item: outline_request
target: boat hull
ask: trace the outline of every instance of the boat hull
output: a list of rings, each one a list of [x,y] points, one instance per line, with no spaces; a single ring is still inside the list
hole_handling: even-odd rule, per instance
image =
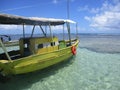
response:
[[[0,70],[2,74],[2,75],[6,76],[7,75],[11,75],[22,74],[32,72],[34,71],[43,69],[50,66],[58,63],[69,59],[70,57],[74,55],[71,50],[71,49],[73,46],[77,48],[79,42],[78,40],[75,44],[66,48],[65,48],[51,52],[47,53],[34,55],[26,57],[11,61],[3,60],[0,61]]]

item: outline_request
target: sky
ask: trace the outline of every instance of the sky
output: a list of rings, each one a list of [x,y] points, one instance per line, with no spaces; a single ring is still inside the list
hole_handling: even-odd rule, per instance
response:
[[[81,33],[113,33],[117,34],[118,32],[120,35],[120,0],[69,0],[69,19],[70,19],[78,23],[78,32]],[[68,18],[67,9],[67,0],[0,0],[0,13],[3,13],[16,15],[28,17],[38,17],[53,18],[66,19]],[[3,26],[5,25],[0,25],[0,33],[2,34],[11,33],[19,33],[19,30],[23,28],[19,26],[13,26],[15,25],[9,26],[11,25]]]

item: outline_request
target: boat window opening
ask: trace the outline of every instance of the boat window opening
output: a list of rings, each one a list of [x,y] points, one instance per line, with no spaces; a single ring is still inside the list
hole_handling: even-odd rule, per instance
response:
[[[50,43],[43,43],[43,47],[50,47]]]
[[[24,52],[27,53],[30,52],[30,46],[29,42],[26,42],[24,45]],[[30,54],[31,53],[29,53],[29,54]]]
[[[55,46],[58,46],[59,44],[58,40],[56,43],[55,41]]]
[[[24,48],[28,48],[28,44],[26,44],[28,43],[24,44]]]
[[[19,41],[20,54],[20,55],[25,57],[26,56],[33,54],[32,53],[30,47],[31,49],[30,44],[30,38],[20,38]]]
[[[55,46],[55,42],[51,42],[51,46]]]
[[[43,44],[38,44],[37,49],[43,48]]]

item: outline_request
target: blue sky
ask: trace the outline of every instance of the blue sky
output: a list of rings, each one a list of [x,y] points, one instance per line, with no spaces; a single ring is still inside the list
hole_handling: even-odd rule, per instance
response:
[[[69,7],[70,13],[70,19],[75,21],[78,23],[78,27],[79,33],[120,33],[120,0],[69,0],[69,4],[70,8]],[[0,13],[14,14],[17,15],[29,17],[40,17],[53,18],[57,18],[66,19],[67,17],[67,0],[1,0],[0,3]],[[16,32],[12,29],[22,29],[18,26],[6,26],[0,25],[0,33],[13,33]],[[18,31],[15,33],[19,33]]]

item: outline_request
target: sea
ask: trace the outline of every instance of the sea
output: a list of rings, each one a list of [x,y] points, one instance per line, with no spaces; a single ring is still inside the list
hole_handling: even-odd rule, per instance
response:
[[[118,34],[79,34],[79,38],[80,42],[78,46],[77,53],[77,54],[68,60],[64,62],[60,63],[45,69],[31,73],[20,75],[18,75],[12,76],[5,81],[4,82],[0,82],[0,90],[120,90],[120,35]],[[11,35],[14,40],[17,35]]]

